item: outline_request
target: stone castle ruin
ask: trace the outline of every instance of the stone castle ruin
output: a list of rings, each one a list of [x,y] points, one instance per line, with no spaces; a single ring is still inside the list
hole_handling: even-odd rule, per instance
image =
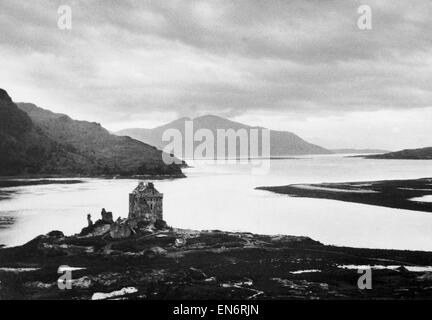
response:
[[[104,208],[101,213],[102,218],[94,223],[91,220],[91,215],[87,215],[88,226],[81,231],[81,235],[102,235],[109,232],[112,239],[120,239],[127,238],[142,230],[159,230],[165,228],[166,224],[163,218],[163,194],[156,190],[152,182],[145,183],[141,181],[136,188],[129,195],[129,213],[128,218],[124,219],[118,218],[114,223],[113,217],[111,212],[106,212]]]
[[[147,223],[154,223],[158,220],[163,220],[163,194],[156,190],[152,182],[145,184],[142,181],[134,190],[133,192],[129,194],[129,219],[146,222]]]

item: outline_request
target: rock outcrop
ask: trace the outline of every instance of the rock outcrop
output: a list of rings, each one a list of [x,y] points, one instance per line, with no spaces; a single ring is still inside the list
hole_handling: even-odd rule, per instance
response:
[[[101,212],[101,218],[93,224],[88,216],[89,223],[87,227],[83,228],[80,234],[82,236],[96,236],[108,234],[113,239],[126,239],[141,231],[147,231],[162,230],[168,228],[166,223],[163,219],[163,194],[156,190],[152,182],[145,184],[141,181],[129,196],[129,217],[125,219],[118,218],[114,223],[112,212],[107,212],[104,207]]]
[[[127,222],[127,220],[120,220],[113,224],[110,229],[110,235],[112,239],[122,239],[129,238],[134,233],[132,228]]]
[[[103,208],[101,213],[102,219],[102,221],[108,224],[110,224],[114,223],[113,219],[113,215],[112,212],[108,212]]]

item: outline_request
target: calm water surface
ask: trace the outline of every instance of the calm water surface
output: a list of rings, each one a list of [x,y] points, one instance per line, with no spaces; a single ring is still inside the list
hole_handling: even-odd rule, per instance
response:
[[[432,166],[430,161],[391,160],[370,160],[333,156],[317,156],[299,159],[271,160],[270,172],[264,175],[252,175],[248,165],[216,165],[202,161],[195,163],[195,167],[184,170],[189,178],[156,182],[156,188],[164,194],[164,217],[170,226],[194,229],[216,229],[234,231],[246,231],[264,234],[284,234],[308,236],[323,243],[356,247],[389,248],[432,251],[432,213],[425,213],[319,199],[295,198],[253,189],[258,186],[279,185],[295,183],[339,182],[432,177]],[[79,232],[86,224],[86,213],[91,213],[94,221],[99,218],[102,207],[113,212],[115,220],[118,216],[128,217],[128,194],[137,184],[137,180],[116,180],[86,179],[84,184],[32,186],[2,189],[6,191],[13,191],[12,198],[0,200],[0,243],[9,246],[22,244],[38,235],[54,230],[61,230],[67,234]]]

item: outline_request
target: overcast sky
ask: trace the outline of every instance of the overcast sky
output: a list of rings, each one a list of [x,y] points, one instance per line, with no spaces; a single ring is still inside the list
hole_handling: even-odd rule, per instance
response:
[[[149,1],[41,1],[0,0],[0,87],[6,89],[15,101],[31,102],[54,111],[66,113],[75,118],[99,122],[111,131],[132,127],[153,127],[183,116],[196,116],[209,113],[227,117],[253,125],[260,125],[274,129],[293,131],[308,140],[330,148],[341,147],[363,147],[395,149],[432,145],[432,2],[428,0],[326,1],[247,0],[216,1],[159,0]],[[69,5],[72,9],[72,30],[60,30],[57,25],[59,5]],[[357,10],[364,3],[372,8],[372,30],[360,30],[356,24],[360,15]]]

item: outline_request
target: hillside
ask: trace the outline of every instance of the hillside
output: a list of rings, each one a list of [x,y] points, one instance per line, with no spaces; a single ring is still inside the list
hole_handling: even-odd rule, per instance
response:
[[[54,113],[29,103],[18,103],[17,106],[28,115],[35,125],[37,125],[46,136],[53,141],[64,146],[73,153],[82,156],[90,163],[90,167],[87,173],[132,175],[136,174],[145,175],[181,175],[181,169],[176,165],[169,166],[163,163],[162,158],[162,152],[153,147],[141,142],[128,137],[119,137],[110,133],[98,123],[74,120],[67,115]]]
[[[125,135],[144,142],[162,149],[167,144],[162,141],[162,134],[168,129],[178,129],[185,137],[185,121],[193,121],[194,131],[201,129],[209,129],[216,138],[216,129],[222,129],[226,130],[231,129],[235,130],[244,129],[248,131],[260,127],[254,127],[213,115],[205,115],[207,116],[198,117],[194,119],[186,118],[181,118],[165,125],[151,129],[126,129],[115,133],[118,135]],[[307,154],[330,154],[331,152],[319,146],[309,143],[293,133],[284,131],[278,131],[270,130],[270,144],[271,142],[270,155],[273,156],[303,155]],[[196,142],[195,145],[201,144]]]
[[[34,174],[41,173],[61,174],[67,172],[78,172],[80,167],[85,165],[91,168],[94,166],[81,156],[73,153],[64,146],[57,143],[45,135],[43,131],[35,125],[26,113],[17,108],[5,90],[0,89],[0,175]]]
[[[27,103],[15,104],[4,89],[0,89],[0,176],[31,175],[88,175],[92,176],[104,174],[134,175],[132,174],[182,176],[181,169],[176,165],[168,166],[162,162],[162,152],[150,146],[127,137],[119,137],[111,134],[103,128],[99,124],[73,120],[66,115],[56,114]]]
[[[428,148],[410,149],[406,149],[401,151],[386,153],[385,154],[373,155],[368,156],[365,158],[374,159],[401,159],[424,160],[431,160],[432,158],[432,147],[426,147]]]

